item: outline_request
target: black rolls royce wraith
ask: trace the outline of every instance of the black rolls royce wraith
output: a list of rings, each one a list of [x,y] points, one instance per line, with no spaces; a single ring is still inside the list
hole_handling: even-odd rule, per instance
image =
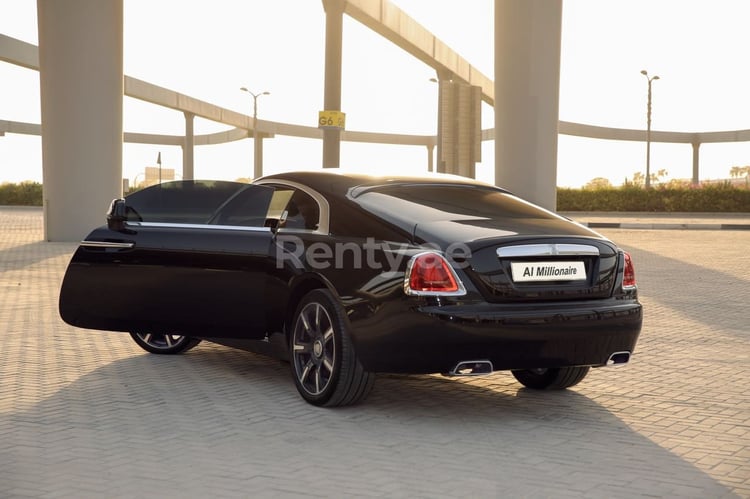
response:
[[[60,292],[60,316],[68,323],[81,328],[128,332],[143,349],[158,354],[182,353],[204,340],[249,349],[265,344],[281,345],[278,353],[288,359],[299,394],[309,403],[325,406],[349,405],[360,401],[371,391],[376,373],[441,373],[452,376],[485,374],[508,369],[526,388],[563,389],[579,383],[593,367],[627,363],[641,331],[642,315],[631,257],[611,241],[584,226],[525,201],[500,188],[460,177],[442,176],[383,178],[317,171],[264,176],[251,184],[221,181],[179,181],[155,185],[112,202],[104,225],[92,231],[80,244],[67,269]]]

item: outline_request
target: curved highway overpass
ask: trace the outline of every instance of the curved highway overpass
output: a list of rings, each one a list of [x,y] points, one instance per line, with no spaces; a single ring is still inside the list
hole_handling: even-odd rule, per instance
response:
[[[126,96],[230,126],[226,131],[188,137],[181,135],[149,134],[125,131],[124,141],[130,143],[158,144],[187,147],[191,142],[194,146],[225,143],[245,139],[253,129],[253,120],[250,116],[125,75],[124,87]],[[691,144],[695,149],[706,143],[750,142],[750,129],[743,130],[702,132],[651,131],[651,142]],[[561,121],[558,129],[561,134],[595,139],[646,142],[647,130],[615,128]],[[363,142],[427,147],[431,151],[436,145],[438,137],[430,135],[414,135],[379,133],[360,131],[344,131],[341,138],[345,141]],[[30,69],[39,71],[38,48],[34,45],[0,34],[0,60]],[[304,138],[323,139],[322,130],[316,127],[291,124],[257,119],[257,131],[263,138],[280,135]],[[41,135],[41,126],[37,124],[0,120],[0,133],[9,133]],[[466,73],[466,79],[474,84],[479,83],[482,89],[483,101],[493,103],[492,81],[470,68]],[[697,183],[699,179],[699,168],[698,157],[694,156],[693,181]],[[495,140],[493,128],[482,132],[482,141]],[[431,152],[428,156],[428,168],[432,169]],[[441,64],[436,57],[432,65]],[[189,171],[193,165],[183,165]],[[423,54],[418,58],[425,59],[427,55]]]
[[[183,146],[183,178],[193,178],[193,150],[195,145],[218,144],[255,136],[256,158],[262,158],[262,140],[277,135],[323,139],[323,166],[338,166],[338,140],[427,147],[428,169],[433,169],[435,146],[440,154],[441,137],[337,130],[333,132],[312,127],[262,120],[121,74],[122,0],[95,3],[96,9],[81,9],[84,0],[71,0],[62,5],[55,0],[38,0],[40,47],[0,34],[0,60],[34,70],[41,70],[42,125],[0,120],[0,133],[43,134],[45,189],[53,193],[45,198],[45,219],[51,212],[62,224],[79,219],[81,226],[88,224],[83,213],[100,204],[101,199],[92,199],[86,207],[72,201],[68,176],[96,173],[92,164],[121,164],[121,151],[112,150],[111,140]],[[481,131],[481,140],[496,140],[495,173],[513,190],[538,203],[554,209],[557,133],[608,140],[647,141],[647,130],[620,129],[559,121],[557,113],[561,0],[532,0],[519,4],[503,0],[495,0],[495,81],[484,75],[444,43],[388,0],[322,0],[326,15],[326,71],[325,110],[340,110],[341,16],[347,14],[434,69],[440,81],[456,82],[477,88],[483,101],[495,107],[495,128]],[[182,112],[185,117],[185,135],[161,135],[123,132],[121,121],[121,101],[111,114],[93,117],[77,111],[85,107],[99,111],[123,95]],[[691,144],[693,151],[693,182],[699,181],[699,150],[702,143],[750,141],[750,130],[690,133],[651,130],[650,141]],[[75,135],[76,123],[97,136],[98,150],[84,152],[92,157],[71,156],[68,141],[79,142],[84,130]],[[193,121],[196,116],[228,126],[225,132],[194,136]],[[107,197],[119,182],[120,170],[105,173],[98,178]],[[98,69],[93,72],[88,61],[82,61],[80,47],[89,47],[97,44]],[[45,238],[52,240],[65,239],[81,227],[60,229],[57,235],[49,236],[50,223],[45,221]],[[70,103],[70,90],[77,89],[84,80],[94,91],[77,95],[78,102]],[[512,164],[535,164],[534,173],[507,171]],[[336,145],[335,162],[327,161],[327,149],[333,141]],[[514,71],[534,64],[545,71]],[[84,74],[73,80],[68,64]],[[60,23],[60,15],[74,11],[78,14]],[[103,132],[94,124],[103,118],[107,129]],[[77,115],[72,124],[68,119],[70,112]],[[72,171],[57,172],[63,164]],[[48,211],[51,198],[57,209]],[[512,52],[500,47],[513,46]],[[509,81],[498,81],[499,74]]]

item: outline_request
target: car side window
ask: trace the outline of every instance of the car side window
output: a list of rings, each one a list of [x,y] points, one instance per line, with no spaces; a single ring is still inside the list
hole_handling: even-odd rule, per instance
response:
[[[220,225],[240,226],[251,227],[261,227],[265,226],[270,203],[273,195],[273,190],[260,186],[246,185],[244,189],[239,192],[229,200],[219,209],[217,214],[213,217],[210,223]]]
[[[268,218],[274,218],[280,220],[279,228],[285,229],[308,230],[315,230],[319,227],[320,209],[317,202],[308,194],[300,190],[288,186],[280,185],[273,185],[275,190],[269,207]]]
[[[316,230],[318,227],[320,214],[318,204],[311,196],[304,192],[299,190],[295,190],[286,207],[287,217],[283,227],[290,229]]]
[[[128,220],[142,222],[161,223],[206,224],[216,210],[239,192],[247,188],[247,184],[223,181],[187,180],[162,183],[132,193],[125,197],[128,213]]]

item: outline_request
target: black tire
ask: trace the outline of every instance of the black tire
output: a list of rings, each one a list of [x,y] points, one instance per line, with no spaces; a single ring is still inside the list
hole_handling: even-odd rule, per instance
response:
[[[541,369],[519,370],[512,371],[513,376],[522,384],[528,388],[542,390],[558,390],[567,388],[575,385],[585,378],[590,368],[587,366],[583,367],[570,367]]]
[[[364,370],[356,356],[349,333],[349,323],[342,307],[328,290],[319,289],[312,291],[303,297],[297,308],[291,327],[289,338],[289,348],[292,374],[298,391],[305,400],[313,405],[330,407],[352,405],[363,400],[372,391],[375,375]]]
[[[201,340],[185,336],[169,334],[143,333],[136,333],[134,332],[130,334],[134,341],[142,348],[150,353],[171,355],[183,353],[193,348],[199,344]]]

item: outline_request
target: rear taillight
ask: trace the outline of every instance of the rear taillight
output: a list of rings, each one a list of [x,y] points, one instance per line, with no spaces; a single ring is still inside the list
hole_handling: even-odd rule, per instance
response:
[[[442,255],[432,252],[425,252],[414,256],[409,262],[406,271],[404,285],[404,290],[407,295],[432,296],[460,296],[466,293],[464,286],[450,265]]]
[[[634,267],[630,253],[624,252],[624,262],[623,285],[622,283],[623,288],[636,288],[636,280]]]

